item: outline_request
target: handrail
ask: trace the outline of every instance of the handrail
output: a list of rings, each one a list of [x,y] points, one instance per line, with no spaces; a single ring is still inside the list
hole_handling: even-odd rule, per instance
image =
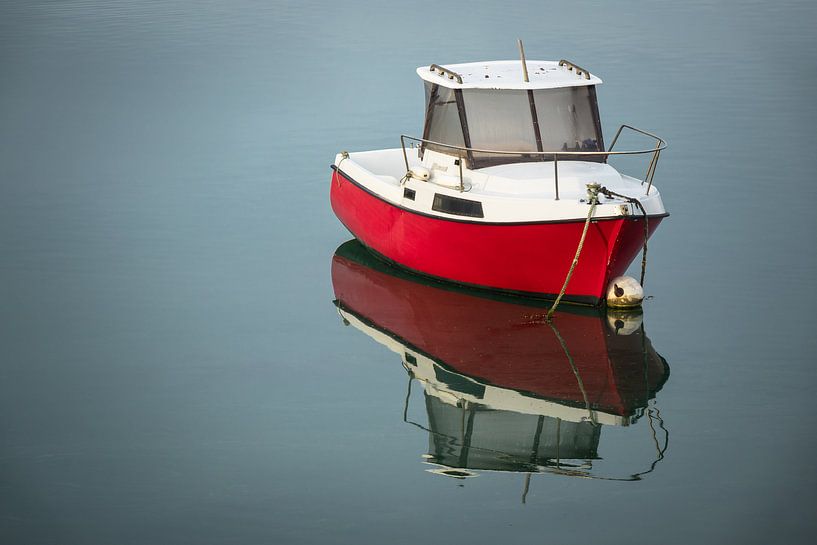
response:
[[[473,148],[448,144],[401,134],[400,139],[407,173],[410,169],[406,149],[406,140],[417,142],[421,145],[432,145],[457,151],[461,162],[462,156],[472,153],[478,153],[507,155],[552,156],[554,165],[555,192],[556,200],[559,200],[558,171],[559,159],[567,157],[600,156],[607,157],[618,155],[638,155],[651,153],[652,157],[642,184],[647,183],[647,190],[645,194],[649,195],[660,152],[667,148],[666,141],[654,134],[623,123],[616,132],[612,142],[607,151],[542,151],[496,150]],[[636,150],[612,151],[621,133],[625,128],[655,139],[656,143],[655,147]],[[460,167],[460,191],[464,191],[464,181]]]
[[[656,135],[647,131],[637,128],[627,124],[622,124],[618,129],[611,144],[607,150],[611,152],[619,136],[623,129],[626,128],[653,138],[659,142],[664,146],[660,149],[663,149],[667,147],[666,143],[663,139]]]
[[[580,76],[584,75],[587,80],[591,79],[590,74],[588,71],[571,62],[564,59],[561,59],[558,64],[559,67],[566,66],[570,71],[575,70],[576,75]]]
[[[654,175],[658,160],[660,156],[660,152],[667,147],[666,142],[655,134],[643,130],[626,124],[622,124],[617,131],[607,151],[612,151],[623,129],[626,128],[655,139],[656,141],[656,146],[654,150],[653,156],[648,167],[646,177],[641,183],[648,182],[646,194],[648,195],[651,188]]]
[[[451,70],[436,64],[431,64],[429,69],[433,72],[435,71],[439,71],[441,75],[448,75],[449,79],[455,79],[459,85],[463,83],[461,75]]]

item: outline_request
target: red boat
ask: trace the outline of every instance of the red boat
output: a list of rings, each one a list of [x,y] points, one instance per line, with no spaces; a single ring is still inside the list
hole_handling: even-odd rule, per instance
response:
[[[497,61],[417,68],[417,73],[424,82],[426,99],[423,138],[401,137],[401,148],[338,154],[334,162],[330,196],[334,213],[361,243],[380,258],[413,272],[464,285],[553,300],[564,289],[564,300],[593,305],[603,303],[610,280],[623,274],[666,214],[659,191],[652,182],[664,140],[647,132],[622,124],[605,152],[596,96],[597,77],[567,61]],[[607,163],[610,156],[646,154],[650,159],[643,181],[622,174]],[[653,139],[650,148],[628,152],[613,149],[624,129]],[[579,259],[574,271],[568,274],[578,250]]]
[[[585,467],[597,457],[601,425],[628,426],[646,413],[653,419],[649,402],[669,377],[669,368],[644,334],[640,313],[617,316],[577,307],[559,312],[558,320],[549,325],[542,318],[547,308],[541,301],[492,294],[424,280],[381,263],[354,240],[339,247],[332,261],[332,276],[338,310],[344,320],[398,354],[411,378],[420,382],[425,390],[431,446],[427,459],[448,468],[514,471],[539,471],[549,468]]]

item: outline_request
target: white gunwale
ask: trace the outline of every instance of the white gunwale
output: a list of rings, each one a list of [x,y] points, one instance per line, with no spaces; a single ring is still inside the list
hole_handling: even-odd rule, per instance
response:
[[[648,196],[641,181],[619,173],[608,164],[582,161],[559,161],[559,197],[556,201],[554,167],[552,161],[505,164],[474,170],[463,168],[464,191],[460,191],[459,165],[454,164],[457,157],[425,149],[423,160],[419,158],[419,148],[406,148],[406,155],[410,167],[423,166],[430,170],[431,176],[428,182],[405,177],[406,171],[401,148],[350,153],[346,159],[339,153],[334,162],[336,167],[370,192],[390,203],[416,212],[446,219],[462,219],[462,216],[432,210],[435,193],[482,202],[485,218],[468,218],[469,221],[487,223],[522,223],[552,221],[584,221],[588,212],[586,183],[598,183],[615,192],[638,198],[649,216],[666,214],[658,188],[653,185]],[[603,197],[594,214],[595,219],[610,219],[641,215],[640,211],[623,199]],[[415,197],[412,201],[404,196],[404,187],[415,191]]]

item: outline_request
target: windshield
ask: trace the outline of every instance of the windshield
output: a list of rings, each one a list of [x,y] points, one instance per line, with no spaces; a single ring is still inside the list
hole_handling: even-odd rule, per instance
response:
[[[553,160],[553,155],[534,153],[553,151],[604,151],[594,85],[587,86],[534,90],[450,89],[426,82],[426,119],[423,138],[445,144],[479,149],[513,151],[518,154],[502,154],[473,152],[465,153],[442,146],[426,145],[427,149],[467,157],[470,169],[515,162]],[[579,156],[559,155],[558,160],[579,160],[604,162],[605,156]]]

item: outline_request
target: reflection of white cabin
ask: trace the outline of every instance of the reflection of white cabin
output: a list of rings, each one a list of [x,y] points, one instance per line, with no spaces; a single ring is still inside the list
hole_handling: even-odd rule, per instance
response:
[[[344,321],[401,356],[405,369],[424,387],[429,435],[429,454],[425,457],[428,462],[449,468],[507,471],[537,471],[546,466],[558,465],[565,468],[589,469],[589,462],[596,458],[602,424],[625,427],[638,419],[638,415],[624,417],[587,408],[574,407],[530,396],[518,391],[486,384],[447,369],[429,357],[412,349],[394,337],[366,323],[353,313],[339,307],[338,311]],[[447,468],[433,471],[457,477],[469,476],[467,472],[452,474]]]
[[[597,451],[602,427],[589,421],[573,422],[550,416],[517,413],[509,410],[492,409],[480,404],[452,405],[437,397],[427,389],[425,395],[429,437],[429,453],[426,458],[428,462],[451,468],[499,471],[538,471],[541,467],[556,465],[589,468],[588,462],[598,458]],[[447,470],[438,471],[450,475]]]

